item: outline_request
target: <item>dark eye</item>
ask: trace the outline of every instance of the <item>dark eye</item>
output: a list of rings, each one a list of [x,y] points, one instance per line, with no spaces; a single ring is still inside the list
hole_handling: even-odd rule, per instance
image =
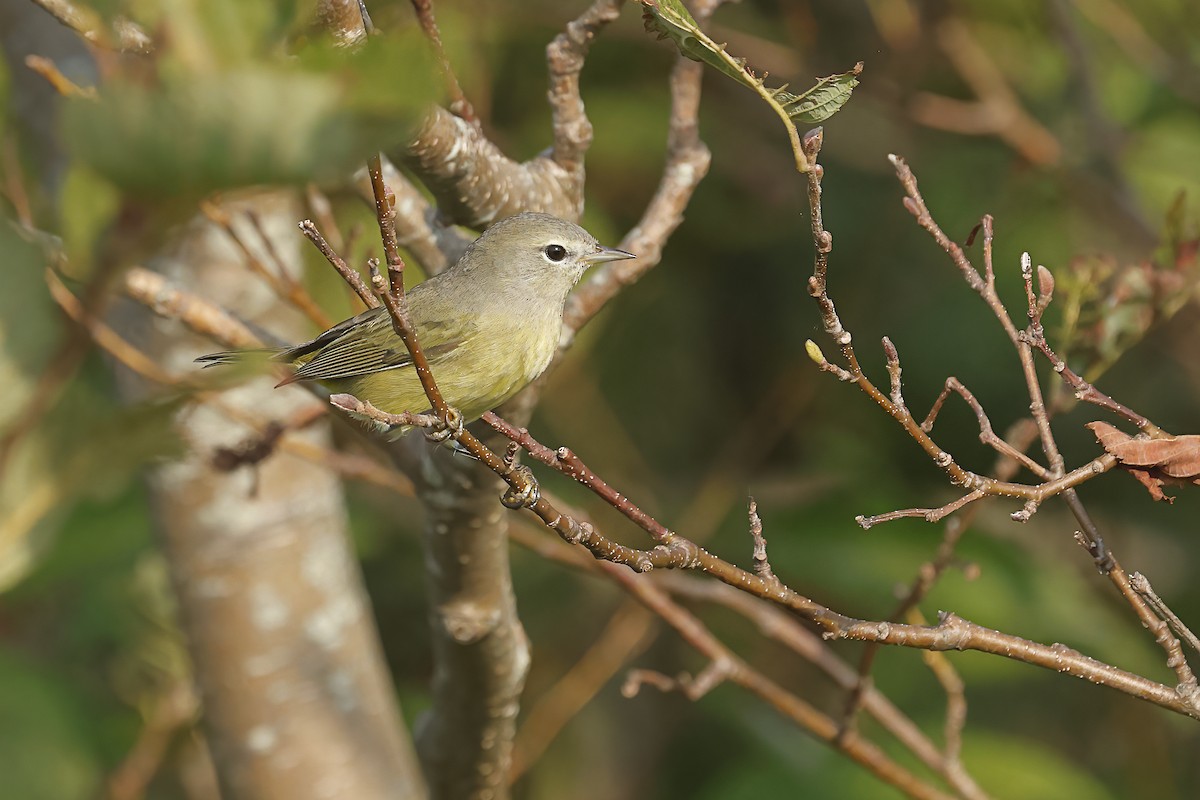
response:
[[[553,262],[561,262],[567,257],[567,251],[562,245],[556,244],[550,244],[545,247],[543,251],[546,257]]]

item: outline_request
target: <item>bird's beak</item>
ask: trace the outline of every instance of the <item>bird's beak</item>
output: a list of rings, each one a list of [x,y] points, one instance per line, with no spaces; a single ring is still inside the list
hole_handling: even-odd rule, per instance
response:
[[[600,247],[598,251],[583,256],[582,259],[588,266],[606,262],[636,258],[635,254],[615,248]]]

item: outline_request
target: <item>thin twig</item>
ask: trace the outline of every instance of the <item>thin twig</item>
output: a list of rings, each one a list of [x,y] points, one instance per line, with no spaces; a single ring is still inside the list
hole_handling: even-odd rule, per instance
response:
[[[752,559],[754,572],[768,581],[779,581],[770,564],[767,552],[767,543],[763,533],[762,521],[758,513],[756,503],[752,497],[749,502],[748,514],[749,518],[749,528],[753,543],[753,552]]]
[[[842,660],[824,640],[791,615],[779,608],[725,584],[679,573],[665,573],[657,576],[653,585],[665,588],[673,595],[694,600],[720,604],[738,613],[757,626],[763,635],[781,643],[818,668],[838,686],[852,693],[859,693],[862,708],[930,769],[942,776],[960,796],[976,800],[988,797],[960,765],[948,763],[944,753],[933,744],[920,728],[875,687],[864,684],[856,670]],[[833,743],[837,744],[845,733],[843,728]]]
[[[410,0],[423,32],[433,48],[450,99],[449,110],[457,116],[471,123],[478,124],[474,109],[466,98],[464,93],[446,53],[435,17],[432,0]]]
[[[380,305],[380,301],[363,280],[360,274],[352,268],[331,247],[311,220],[305,219],[298,224],[301,231],[317,248],[364,304],[369,308],[375,308]]]
[[[1154,591],[1148,579],[1141,572],[1135,572],[1130,575],[1130,583],[1132,588],[1145,598],[1158,615],[1168,623],[1179,637],[1185,640],[1192,649],[1200,652],[1200,640]]]
[[[962,733],[966,723],[967,709],[964,684],[961,677],[944,653],[932,651],[923,651],[922,656],[924,663],[928,666],[943,689],[947,702],[944,726],[944,758],[947,764],[960,764],[962,741]],[[924,624],[925,618],[915,609],[911,609],[908,613],[909,622],[915,624]]]
[[[276,294],[302,312],[319,328],[323,330],[332,326],[333,322],[300,282],[291,275],[272,244],[272,238],[266,234],[256,214],[248,210],[242,214],[249,225],[254,229],[265,252],[275,263],[275,269],[270,268],[236,224],[234,218],[223,204],[211,201],[203,201],[200,207],[204,216],[219,227],[239,249],[247,267],[266,282]]]
[[[530,509],[567,542],[581,544],[599,558],[647,570],[662,567],[691,567],[703,570],[729,585],[776,603],[818,624],[828,637],[932,649],[970,649],[999,655],[1087,679],[1180,713],[1200,718],[1200,698],[1181,697],[1174,689],[1094,660],[1066,647],[1042,645],[978,626],[948,613],[934,626],[916,626],[859,620],[832,611],[786,587],[771,586],[759,576],[724,562],[658,525],[649,516],[645,522],[671,538],[672,547],[640,552],[617,544],[599,534],[594,527],[560,511],[543,495]],[[182,321],[228,346],[253,346],[254,338],[244,327],[215,307],[173,287],[157,274],[135,269],[126,275],[125,291],[162,315]],[[525,487],[502,457],[493,453],[467,433],[459,441],[475,447],[487,467],[502,475],[516,491]]]
[[[520,526],[513,526],[513,539],[545,556],[574,567],[596,572],[611,580],[675,629],[682,639],[721,668],[720,677],[749,691],[818,739],[836,748],[885,782],[913,798],[945,798],[946,795],[897,764],[872,742],[857,736],[841,741],[836,739],[837,729],[832,719],[748,664],[725,646],[697,617],[674,601],[657,585],[611,563],[580,557],[577,551],[564,548]],[[668,678],[665,682],[643,671],[642,675],[664,690],[680,688],[677,680]]]
[[[637,254],[637,259],[611,262],[595,270],[569,298],[564,315],[564,335],[561,346],[567,347],[576,333],[625,287],[634,283],[661,261],[664,244],[683,221],[683,213],[699,183],[707,173],[711,160],[711,153],[700,138],[698,118],[703,65],[679,55],[670,75],[671,105],[666,152],[666,163],[658,186],[637,225],[628,232],[620,244],[621,248]]]
[[[951,393],[958,394],[975,413],[980,430],[980,441],[996,450],[999,454],[1018,463],[1040,478],[1046,479],[1050,477],[1047,469],[997,435],[994,430],[988,416],[975,396],[956,378],[952,376],[947,378],[943,390],[935,401],[927,417],[921,424],[923,430],[932,431],[935,420],[945,401]]]
[[[612,678],[628,660],[646,648],[657,635],[656,618],[639,605],[627,601],[613,615],[577,663],[534,703],[524,715],[524,723],[517,733],[509,782],[514,783],[538,760],[560,732]]]
[[[1103,393],[1072,370],[1066,363],[1050,346],[1045,337],[1041,318],[1044,307],[1032,289],[1033,277],[1032,262],[1028,253],[1023,253],[1022,258],[1022,274],[1026,285],[1030,325],[1028,336],[1030,344],[1043,354],[1053,369],[1073,391],[1076,399],[1105,409],[1127,420],[1138,427],[1142,432],[1154,438],[1163,438],[1171,435],[1147,418]]]

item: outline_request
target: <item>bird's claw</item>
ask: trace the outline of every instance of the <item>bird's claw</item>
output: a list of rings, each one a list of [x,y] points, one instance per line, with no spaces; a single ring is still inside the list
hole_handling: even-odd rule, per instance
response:
[[[521,465],[513,468],[511,475],[512,483],[501,497],[501,503],[506,507],[514,510],[531,507],[540,500],[540,488],[531,470],[527,466]]]
[[[445,418],[438,427],[433,428],[426,432],[425,436],[430,442],[440,443],[450,439],[458,439],[464,430],[465,424],[462,414],[456,408],[450,407],[447,411]]]

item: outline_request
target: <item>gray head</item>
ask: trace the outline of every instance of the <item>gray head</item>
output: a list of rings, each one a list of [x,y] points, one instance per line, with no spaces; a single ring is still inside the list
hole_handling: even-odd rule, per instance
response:
[[[604,262],[636,257],[631,253],[602,246],[586,231],[576,224],[548,214],[535,212],[523,212],[494,223],[468,248],[454,269],[474,273],[477,280],[484,271],[501,278],[506,286],[527,291],[530,286],[559,289],[563,297],[590,266]]]

